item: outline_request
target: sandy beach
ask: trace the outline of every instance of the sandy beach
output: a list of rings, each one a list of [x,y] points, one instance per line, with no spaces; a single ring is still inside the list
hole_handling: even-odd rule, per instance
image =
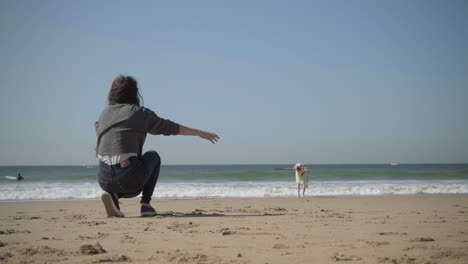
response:
[[[140,218],[138,200],[122,200],[122,211],[126,214],[126,218],[108,218],[100,201],[52,201],[0,202],[0,263],[7,263],[245,263],[468,263],[468,195],[415,195],[407,196],[325,197],[238,199],[170,199],[152,201],[159,214],[153,218]]]

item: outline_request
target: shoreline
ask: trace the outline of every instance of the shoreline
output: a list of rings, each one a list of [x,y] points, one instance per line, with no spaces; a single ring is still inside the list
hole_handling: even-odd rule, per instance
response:
[[[352,196],[261,198],[231,198],[155,199],[152,203],[159,215],[150,219],[139,217],[139,199],[122,199],[121,209],[126,218],[108,218],[100,200],[36,201],[0,202],[0,263],[100,263],[104,262],[133,263],[366,263],[468,263],[468,194],[424,195]]]
[[[316,195],[306,196],[300,199],[307,198],[335,198],[358,197],[383,197],[418,196],[449,196],[468,195],[468,193],[438,193],[434,194],[428,193],[423,193],[419,194],[372,194],[364,195],[360,194],[356,195],[352,195],[348,194],[344,195]],[[256,197],[251,197],[184,197],[158,197],[152,198],[152,201],[165,200],[189,200],[212,199],[280,199],[299,198],[295,196],[269,197]],[[29,202],[62,202],[85,201],[100,201],[100,198],[88,198],[84,199],[68,199],[32,200],[0,200],[0,203]],[[139,200],[141,196],[133,198],[122,198],[122,201],[129,200]]]

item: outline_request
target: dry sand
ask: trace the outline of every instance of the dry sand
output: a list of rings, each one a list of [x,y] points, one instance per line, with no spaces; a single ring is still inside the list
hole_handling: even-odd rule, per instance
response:
[[[415,196],[338,197],[276,198],[250,199],[179,199],[157,200],[152,202],[160,215],[153,218],[139,218],[138,200],[122,200],[122,211],[128,216],[124,218],[107,218],[100,201],[0,202],[0,263],[216,263],[468,263],[468,195],[419,195]]]

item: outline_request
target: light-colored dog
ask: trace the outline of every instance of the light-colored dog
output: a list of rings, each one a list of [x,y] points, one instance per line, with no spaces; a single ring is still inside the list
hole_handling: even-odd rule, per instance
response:
[[[294,165],[293,169],[295,170],[296,182],[298,190],[298,197],[301,197],[300,192],[302,186],[303,192],[302,190],[302,195],[303,197],[306,189],[307,187],[308,189],[308,178],[309,172],[306,166],[300,163],[298,163]]]

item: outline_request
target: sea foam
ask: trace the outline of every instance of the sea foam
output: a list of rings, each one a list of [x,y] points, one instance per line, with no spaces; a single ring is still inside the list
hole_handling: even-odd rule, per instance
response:
[[[305,196],[332,196],[355,195],[405,195],[428,194],[468,194],[468,180],[447,180],[445,181],[332,181],[311,181]],[[297,190],[294,182],[288,181],[264,182],[245,182],[227,182],[205,183],[196,182],[188,183],[158,183],[153,198],[198,198],[227,197],[231,198],[248,197],[293,197],[297,195]],[[85,182],[68,182],[64,183],[50,182],[36,182],[32,183],[24,182],[0,185],[0,200],[71,200],[98,199],[103,192],[97,183],[92,181]]]

